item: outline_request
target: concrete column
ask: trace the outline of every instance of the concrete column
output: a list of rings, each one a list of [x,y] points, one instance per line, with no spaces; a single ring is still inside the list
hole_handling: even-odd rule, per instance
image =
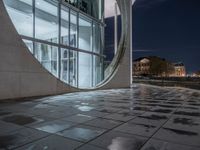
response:
[[[127,88],[131,87],[132,83],[132,0],[117,0],[118,5],[120,10],[122,22],[122,27],[121,38],[119,43],[117,52],[113,60],[106,70],[105,72],[105,76],[106,78],[103,83],[99,86],[100,89],[115,88]]]

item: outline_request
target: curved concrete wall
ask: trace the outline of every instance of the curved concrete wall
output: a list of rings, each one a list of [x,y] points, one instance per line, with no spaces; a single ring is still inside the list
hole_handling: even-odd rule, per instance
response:
[[[113,60],[106,70],[107,71],[105,81],[100,84],[98,88],[100,89],[119,88],[127,88],[131,87],[132,81],[132,0],[117,0],[118,5],[121,13],[122,25],[122,30],[121,37],[117,52]]]
[[[0,0],[0,52],[0,99],[7,99],[27,97],[40,96],[53,95],[71,92],[79,91],[79,89],[74,88],[62,82],[47,71],[34,57],[29,51],[18,34],[7,13],[2,0]],[[132,80],[131,82],[132,77],[131,73],[132,58],[131,34],[132,33],[131,29],[132,25],[131,14],[132,4],[131,0],[117,0],[122,16],[122,34],[119,46],[117,53],[108,69],[109,73],[105,80],[98,86],[90,90],[102,89],[117,88],[127,88],[131,86]]]
[[[18,34],[9,17],[5,8],[2,0],[0,0],[0,99],[7,99],[27,97],[51,95],[77,91],[77,89],[69,86],[65,84],[56,78],[52,75],[45,69],[42,66],[34,57],[29,51]]]

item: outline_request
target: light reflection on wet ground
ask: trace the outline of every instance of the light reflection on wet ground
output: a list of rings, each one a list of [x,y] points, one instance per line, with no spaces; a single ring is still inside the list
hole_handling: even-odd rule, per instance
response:
[[[64,150],[70,150],[74,149],[83,150],[141,150],[196,150],[200,149],[200,92],[193,90],[181,88],[171,88],[151,86],[147,85],[135,84],[132,89],[123,89],[99,91],[74,93],[37,99],[32,101],[5,103],[0,103],[0,149],[36,149],[46,149],[51,150],[55,149]]]

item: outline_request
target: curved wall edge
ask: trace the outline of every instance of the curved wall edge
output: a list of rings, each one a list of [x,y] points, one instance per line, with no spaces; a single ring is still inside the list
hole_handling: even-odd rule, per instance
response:
[[[132,14],[132,0],[117,0],[118,5],[121,13],[122,25],[122,29],[120,43],[119,43],[117,52],[113,60],[109,66],[108,67],[109,72],[107,78],[95,89],[101,89],[120,88],[130,88],[132,83]]]
[[[42,66],[35,58],[28,49],[17,32],[5,8],[2,0],[0,0],[0,58],[0,99],[15,99],[29,97],[40,96],[53,95],[79,91],[79,90],[64,83],[55,77],[44,68]]]

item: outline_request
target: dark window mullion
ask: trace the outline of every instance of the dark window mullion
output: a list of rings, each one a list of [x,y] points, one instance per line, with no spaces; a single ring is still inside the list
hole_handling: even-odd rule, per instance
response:
[[[58,71],[58,78],[61,79],[61,46],[60,48],[61,40],[61,0],[59,0],[58,3],[58,41],[59,45],[58,50],[58,69],[57,67]]]
[[[32,3],[33,19],[33,39],[35,39],[35,15],[36,17],[35,12],[35,0],[33,0]],[[33,42],[33,54],[36,58],[36,55],[35,50],[36,52],[35,47],[35,42]]]

